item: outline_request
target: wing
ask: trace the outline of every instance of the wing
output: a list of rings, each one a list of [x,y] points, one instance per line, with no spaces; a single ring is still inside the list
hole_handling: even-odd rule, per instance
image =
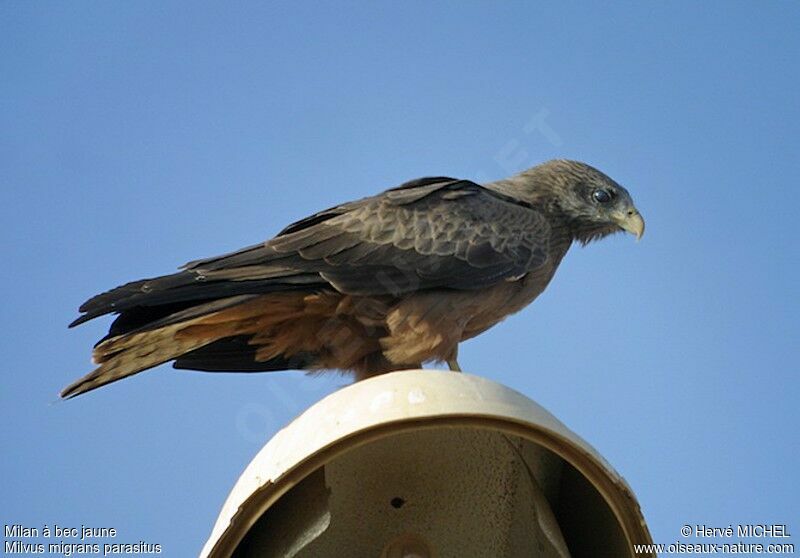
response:
[[[272,240],[225,256],[189,263],[187,269],[210,276],[261,280],[288,273],[315,274],[341,292],[362,295],[401,294],[416,290],[436,288],[479,289],[502,279],[523,274],[541,265],[548,258],[550,230],[545,217],[535,209],[469,181],[437,177],[408,183],[377,196],[329,209],[290,226]]]
[[[120,317],[130,320],[116,329],[126,331],[175,313],[185,319],[194,315],[193,307],[223,298],[285,290],[333,288],[346,294],[367,295],[398,295],[424,289],[479,289],[504,279],[522,275],[542,265],[548,258],[550,230],[546,218],[535,209],[469,181],[438,177],[413,181],[376,196],[337,206],[292,224],[271,240],[230,254],[189,263],[183,271],[169,276],[133,282],[93,298],[81,307],[83,314],[73,325],[106,313],[127,311]],[[155,306],[169,309],[156,315],[146,309]]]
[[[479,289],[506,278],[521,275],[539,266],[547,259],[549,231],[546,220],[536,211],[509,201],[474,183],[466,181],[452,181],[407,189],[393,190],[309,228],[274,239],[265,247],[279,254],[291,254],[303,258],[306,269],[311,268],[340,292],[362,295],[401,294],[413,291],[438,288],[461,289]]]

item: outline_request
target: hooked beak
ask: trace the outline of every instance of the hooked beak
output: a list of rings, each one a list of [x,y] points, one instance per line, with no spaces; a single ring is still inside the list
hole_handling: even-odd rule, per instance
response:
[[[631,207],[625,211],[614,214],[613,217],[614,221],[624,230],[636,236],[638,241],[643,236],[645,228],[645,223],[639,212],[635,208]]]

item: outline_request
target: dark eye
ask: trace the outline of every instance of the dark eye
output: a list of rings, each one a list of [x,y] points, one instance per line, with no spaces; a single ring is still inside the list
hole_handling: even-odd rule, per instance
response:
[[[593,197],[597,202],[602,203],[606,203],[610,202],[613,198],[613,194],[606,190],[602,189],[598,189],[593,192]]]

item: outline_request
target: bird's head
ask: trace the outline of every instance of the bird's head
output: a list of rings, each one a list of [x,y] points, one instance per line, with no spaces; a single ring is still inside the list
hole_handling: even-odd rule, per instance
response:
[[[534,167],[522,173],[514,178],[523,179],[529,190],[540,203],[545,202],[567,219],[573,237],[584,244],[615,232],[626,231],[640,239],[644,232],[645,223],[627,190],[602,172],[584,163],[566,160],[553,160]]]

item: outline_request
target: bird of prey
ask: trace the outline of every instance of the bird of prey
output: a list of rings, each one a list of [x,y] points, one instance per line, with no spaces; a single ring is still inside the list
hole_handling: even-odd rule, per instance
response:
[[[117,313],[108,334],[96,344],[92,357],[98,368],[61,391],[67,399],[172,360],[174,368],[218,372],[256,372],[292,369],[349,371],[356,380],[395,370],[418,368],[426,361],[445,361],[456,371],[458,344],[483,332],[533,301],[546,287],[573,241],[585,244],[621,230],[642,237],[645,225],[627,190],[595,168],[577,161],[553,160],[534,167],[510,178],[483,185],[467,180],[444,177],[419,178],[374,196],[332,207],[290,225],[272,239],[232,253],[188,263],[176,274],[131,282],[85,301],[71,327],[105,314]]]

